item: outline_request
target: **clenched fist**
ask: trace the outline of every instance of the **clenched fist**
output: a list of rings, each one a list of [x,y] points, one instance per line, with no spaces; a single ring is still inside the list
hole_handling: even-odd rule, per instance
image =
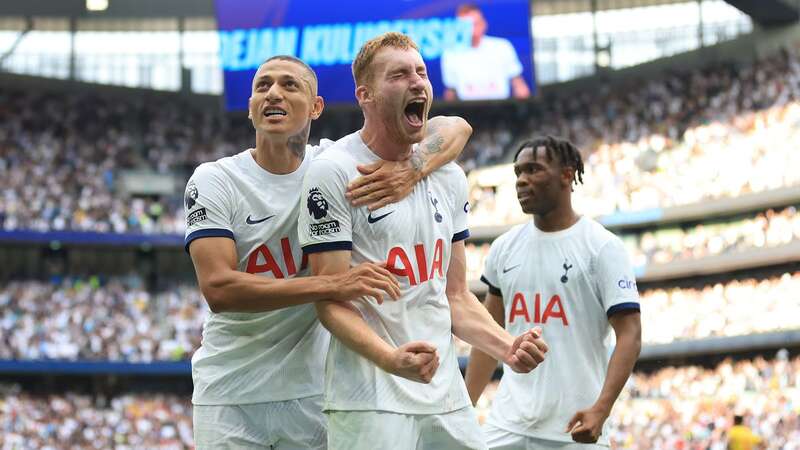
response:
[[[518,336],[515,340],[504,359],[504,363],[517,373],[527,373],[531,371],[544,361],[548,348],[547,343],[541,338],[542,332],[541,327],[536,327]]]

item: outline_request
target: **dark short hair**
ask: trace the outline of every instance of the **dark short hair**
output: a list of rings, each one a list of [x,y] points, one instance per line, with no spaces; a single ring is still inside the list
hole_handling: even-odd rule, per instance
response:
[[[734,424],[736,425],[740,425],[743,423],[744,417],[741,415],[734,415]]]
[[[280,54],[270,57],[264,61],[261,65],[263,65],[275,60],[287,61],[292,62],[301,66],[310,74],[313,80],[313,87],[312,85],[313,92],[317,92],[318,88],[318,79],[316,74],[314,70],[309,65],[299,58],[291,55]]]
[[[513,159],[515,163],[523,150],[530,148],[534,151],[534,157],[536,157],[536,149],[544,146],[547,157],[551,160],[557,158],[562,166],[572,168],[575,173],[574,184],[583,183],[582,176],[584,172],[584,166],[581,153],[577,147],[568,140],[549,136],[539,137],[523,141],[518,148]]]

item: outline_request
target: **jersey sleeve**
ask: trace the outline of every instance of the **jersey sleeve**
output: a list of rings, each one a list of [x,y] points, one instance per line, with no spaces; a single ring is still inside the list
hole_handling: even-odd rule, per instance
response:
[[[224,178],[213,166],[205,164],[198,167],[187,183],[184,198],[184,207],[187,227],[185,233],[185,249],[188,253],[191,242],[197,239],[207,237],[227,237],[234,240],[233,227],[233,208],[232,203],[233,197]]]
[[[503,296],[500,287],[498,268],[499,266],[499,258],[500,248],[502,240],[497,238],[492,244],[486,259],[485,266],[482,274],[480,280],[487,285],[490,293],[499,296]]]
[[[451,242],[455,242],[467,239],[470,235],[468,227],[468,214],[470,206],[468,200],[468,185],[466,176],[462,169],[452,162],[456,169],[452,182],[452,187],[454,194],[454,206],[453,229],[454,234]]]
[[[636,281],[630,260],[623,244],[619,239],[615,238],[605,244],[598,255],[596,283],[599,283],[598,290],[601,296],[601,300],[608,317],[623,310],[640,310],[640,304]]]
[[[522,74],[523,68],[516,51],[512,44],[509,41],[505,40],[503,41],[506,55],[506,62],[504,66],[507,72],[507,76],[510,78],[513,78]]]
[[[311,253],[338,250],[352,250],[352,209],[345,196],[347,181],[346,176],[334,162],[328,159],[323,158],[312,161],[310,166],[304,177],[301,193],[301,206],[298,223],[298,234],[301,246],[306,254]]]

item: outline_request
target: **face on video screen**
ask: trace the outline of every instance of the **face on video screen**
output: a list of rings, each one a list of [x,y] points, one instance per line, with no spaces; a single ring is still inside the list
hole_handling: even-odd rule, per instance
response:
[[[351,64],[362,44],[371,38],[388,31],[397,31],[408,35],[419,47],[419,51],[426,64],[433,91],[437,98],[448,100],[486,100],[528,97],[535,85],[533,78],[529,4],[527,0],[480,1],[467,3],[460,0],[377,2],[364,9],[363,1],[343,0],[331,9],[321,0],[216,0],[221,62],[224,72],[227,109],[246,110],[251,81],[260,64],[270,56],[285,54],[300,58],[316,71],[319,81],[319,94],[329,103],[355,103]]]

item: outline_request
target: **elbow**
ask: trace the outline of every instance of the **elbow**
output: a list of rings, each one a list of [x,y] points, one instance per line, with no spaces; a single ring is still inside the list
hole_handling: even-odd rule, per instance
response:
[[[227,280],[222,277],[215,277],[201,284],[200,288],[204,298],[205,298],[210,310],[214,313],[230,312],[230,300],[228,294],[227,296],[228,288],[226,290]]]

